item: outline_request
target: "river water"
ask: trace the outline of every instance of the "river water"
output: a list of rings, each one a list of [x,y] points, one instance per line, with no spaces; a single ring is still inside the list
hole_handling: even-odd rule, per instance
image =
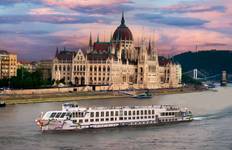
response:
[[[133,127],[85,130],[72,132],[44,133],[41,133],[34,123],[35,118],[39,115],[41,111],[56,110],[61,109],[61,103],[44,103],[6,106],[6,108],[0,108],[0,150],[68,150],[91,149],[97,150],[106,149],[114,150],[139,149],[148,150],[152,149],[163,150],[185,149],[208,150],[232,150],[232,87],[228,87],[226,88],[218,88],[218,92],[209,91],[205,92],[157,96],[149,100],[139,100],[127,98],[126,99],[108,100],[100,100],[78,101],[79,105],[86,106],[112,106],[135,105],[168,104],[172,104],[190,108],[194,114],[195,118],[194,122],[161,126],[147,127]]]

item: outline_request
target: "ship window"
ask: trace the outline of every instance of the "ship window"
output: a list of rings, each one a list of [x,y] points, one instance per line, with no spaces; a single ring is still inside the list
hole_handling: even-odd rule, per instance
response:
[[[116,111],[115,114],[115,116],[118,116],[118,111]]]
[[[124,120],[127,120],[127,117],[124,117]]]
[[[166,113],[166,116],[168,116],[168,113]]]
[[[130,117],[127,119],[131,120],[131,117]]]
[[[111,121],[114,121],[114,118],[111,118]]]
[[[81,119],[80,118],[79,123],[83,123],[83,120]]]
[[[119,120],[123,120],[123,117],[120,117]]]
[[[154,116],[151,117],[154,118]]]
[[[54,118],[56,114],[57,113],[52,113],[50,117],[50,118]]]
[[[106,115],[107,116],[109,116],[109,112],[107,110]]]
[[[127,116],[127,111],[124,111],[124,115]]]
[[[132,118],[135,119],[135,117]]]
[[[57,113],[56,118],[59,118],[61,114],[62,113]]]
[[[143,119],[143,116],[141,116],[141,119]]]
[[[88,119],[85,119],[85,122],[88,122]]]
[[[91,117],[94,117],[94,112],[91,112]]]
[[[66,113],[61,113],[63,114],[59,117],[62,118],[64,117]]]
[[[147,119],[147,116],[146,116],[143,118]]]
[[[135,115],[135,111],[133,111],[133,115]]]
[[[131,115],[131,111],[129,111],[129,115]]]
[[[151,117],[152,116],[148,116],[149,120]]]
[[[114,116],[114,111],[111,111],[111,116]]]
[[[109,118],[106,118],[106,121],[109,121]]]
[[[99,117],[99,112],[96,112],[96,117]]]
[[[104,112],[101,112],[101,117],[104,117]]]
[[[76,115],[74,111],[72,114],[73,119],[74,118],[77,116],[74,115]]]
[[[139,119],[139,117],[136,118]]]
[[[97,122],[99,122],[99,119],[94,120]]]
[[[90,119],[90,122],[94,122],[94,119]]]
[[[101,121],[104,121],[104,118],[101,118]]]

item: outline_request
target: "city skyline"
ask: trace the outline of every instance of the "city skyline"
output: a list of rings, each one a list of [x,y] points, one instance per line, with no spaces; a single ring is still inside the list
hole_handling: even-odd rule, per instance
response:
[[[135,38],[135,42],[140,40],[142,36],[149,38],[154,38],[154,32],[158,49],[160,54],[170,55],[196,49],[197,44],[199,49],[231,49],[232,37],[231,38],[232,21],[228,19],[232,14],[231,10],[232,6],[228,0],[223,0],[219,2],[215,0],[206,0],[202,1],[198,0],[167,0],[164,2],[160,0],[153,2],[147,0],[143,1],[133,0],[111,0],[107,1],[97,0],[91,2],[84,0],[77,1],[73,0],[5,0],[0,3],[0,49],[5,49],[18,54],[20,59],[30,60],[49,59],[53,58],[57,47],[80,48],[87,46],[90,32],[92,33],[94,41],[99,33],[101,41],[109,40],[110,36],[117,27],[121,16],[121,12],[125,11],[126,23],[131,29]]]

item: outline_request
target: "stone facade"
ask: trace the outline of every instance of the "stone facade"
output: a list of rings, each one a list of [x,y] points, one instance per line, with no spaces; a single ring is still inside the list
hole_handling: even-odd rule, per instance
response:
[[[17,55],[15,54],[13,54],[3,50],[0,50],[0,79],[9,78],[17,75]]]
[[[78,86],[106,86],[110,90],[116,90],[132,88],[145,89],[170,88],[181,87],[181,66],[168,61],[164,64],[159,63],[159,58],[154,46],[150,42],[146,45],[144,40],[139,47],[134,46],[133,36],[129,28],[125,24],[125,20],[123,15],[121,22],[121,24],[115,31],[109,42],[100,42],[99,37],[95,43],[92,43],[92,38],[90,34],[89,46],[88,50],[84,51],[80,49],[77,51],[59,51],[57,50],[55,58],[53,60],[52,75],[52,79],[57,80],[63,80],[66,84],[70,84]]]

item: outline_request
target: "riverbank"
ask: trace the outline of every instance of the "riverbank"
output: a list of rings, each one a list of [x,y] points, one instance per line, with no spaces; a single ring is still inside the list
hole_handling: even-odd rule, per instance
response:
[[[85,100],[104,99],[113,99],[124,98],[128,98],[131,96],[125,95],[117,91],[109,92],[105,91],[103,92],[71,92],[63,93],[43,94],[18,94],[6,95],[2,95],[0,96],[0,100],[5,102],[7,105],[18,104],[41,103],[50,102],[61,102],[72,101]],[[203,89],[197,89],[193,87],[184,87],[186,88],[168,89],[163,89],[151,90],[151,92],[155,95],[159,95],[178,94],[183,93],[200,92],[205,90]],[[136,92],[139,93],[144,92],[144,90],[140,90]]]

